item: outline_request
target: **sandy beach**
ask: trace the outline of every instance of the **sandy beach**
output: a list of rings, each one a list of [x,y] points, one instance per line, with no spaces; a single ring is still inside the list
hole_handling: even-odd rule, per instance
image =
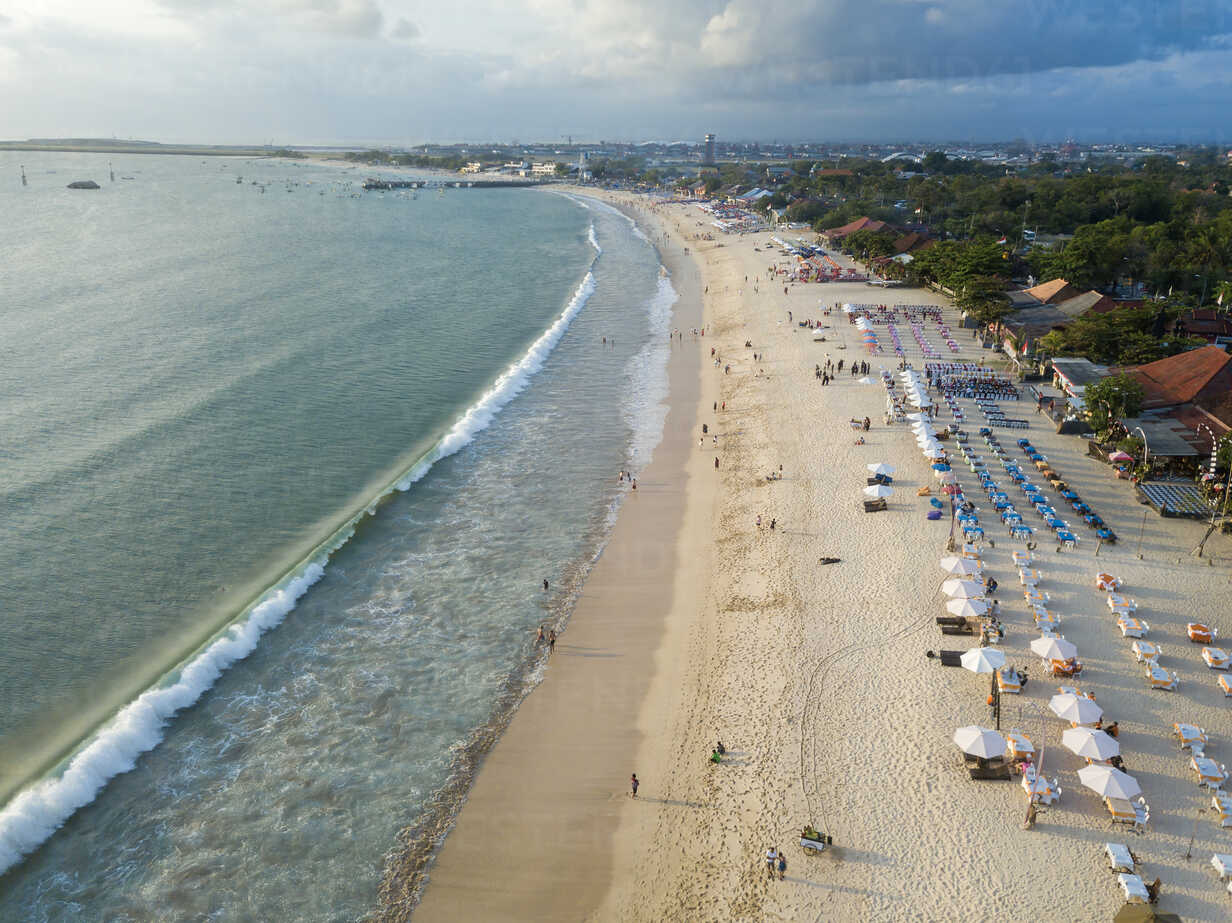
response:
[[[1002,728],[1020,728],[1044,753],[1044,771],[1064,792],[1029,831],[1022,826],[1027,800],[1019,783],[969,780],[951,736],[959,725],[990,724],[987,677],[939,666],[925,651],[976,646],[938,631],[948,520],[929,521],[917,487],[936,484],[906,424],[883,426],[884,390],[841,374],[826,388],[812,374],[827,356],[895,370],[893,352],[870,357],[840,311],[823,318],[823,303],[944,303],[931,291],[766,282],[768,264],[785,262],[766,234],[695,239],[711,229],[704,213],[686,204],[656,208],[628,196],[622,200],[662,251],[680,295],[675,323],[686,335],[672,356],[670,409],[664,440],[621,516],[540,686],[527,698],[487,760],[432,869],[416,920],[872,920],[985,919],[1001,914],[1060,921],[1110,918],[1124,899],[1102,856],[1105,841],[1129,843],[1147,880],[1162,879],[1161,908],[1189,920],[1225,920],[1231,900],[1209,865],[1212,853],[1232,849],[1171,730],[1177,720],[1206,727],[1216,763],[1232,757],[1232,728],[1223,694],[1184,629],[1197,615],[1225,629],[1232,549],[1225,536],[1212,537],[1204,560],[1187,554],[1203,531],[1192,522],[1143,515],[1128,486],[1021,402],[1030,430],[999,433],[1007,447],[1026,434],[1122,539],[1098,549],[1085,530],[1077,549],[1060,551],[1042,535],[1035,558],[1050,605],[1087,666],[1079,682],[1120,725],[1122,754],[1152,809],[1142,835],[1112,827],[1101,800],[1077,781],[1084,761],[1059,745],[1064,723],[1046,708],[1059,682],[1046,679],[1028,645],[1038,634],[1020,595],[1010,540],[988,508],[980,510],[992,540],[981,550],[986,572],[1000,581],[1006,656],[1033,677],[1024,694],[1004,699]],[[1175,692],[1151,691],[1093,580],[1098,570],[1117,574],[1181,685]],[[861,490],[872,462],[895,464],[895,493],[883,513],[864,513]],[[806,822],[833,836],[834,849],[808,856],[796,842]],[[773,845],[788,856],[785,881],[769,880],[759,859]],[[955,329],[963,360],[981,353],[969,332]],[[822,343],[787,317],[829,324]],[[873,423],[860,446],[847,421],[868,416]],[[719,738],[730,753],[720,766],[706,759]],[[906,359],[922,369],[921,350],[905,335]],[[631,771],[643,781],[637,800],[627,797]]]

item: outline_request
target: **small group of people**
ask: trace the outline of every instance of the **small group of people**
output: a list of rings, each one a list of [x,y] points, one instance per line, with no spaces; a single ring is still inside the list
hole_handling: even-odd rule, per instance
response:
[[[629,472],[621,470],[618,477],[618,482],[623,483],[629,483],[631,490],[636,491],[637,489],[637,485],[636,478]]]
[[[852,377],[869,373],[869,365],[866,361],[862,360],[851,363],[851,371]]]
[[[546,629],[546,625],[542,624],[538,628],[536,642],[537,645],[547,644],[549,649],[549,653],[554,652],[554,647],[557,640],[557,632],[553,629]],[[544,580],[545,591],[549,582]]]
[[[787,867],[787,862],[785,856],[777,846],[773,846],[767,849],[766,854],[765,862],[769,877],[772,880],[777,876],[779,880],[784,880]]]

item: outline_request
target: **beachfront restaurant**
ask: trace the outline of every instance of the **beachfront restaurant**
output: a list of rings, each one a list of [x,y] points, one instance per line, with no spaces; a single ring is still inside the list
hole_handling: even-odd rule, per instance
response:
[[[1068,414],[1082,413],[1085,409],[1085,390],[1087,386],[1094,384],[1110,375],[1111,371],[1108,367],[1093,363],[1086,359],[1058,358],[1051,361],[1053,386],[1068,396]]]

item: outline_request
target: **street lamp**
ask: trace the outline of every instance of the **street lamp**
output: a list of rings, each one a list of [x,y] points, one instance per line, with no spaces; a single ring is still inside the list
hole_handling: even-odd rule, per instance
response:
[[[1141,433],[1144,445],[1144,451],[1143,464],[1144,468],[1148,466],[1149,460],[1149,444],[1148,446],[1146,435],[1142,428],[1139,426],[1134,429],[1135,432]]]

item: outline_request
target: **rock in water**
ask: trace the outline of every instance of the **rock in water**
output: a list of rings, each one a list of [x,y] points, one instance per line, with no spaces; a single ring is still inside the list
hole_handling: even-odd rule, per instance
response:
[[[67,185],[67,188],[72,189],[100,189],[101,187],[95,182],[91,180],[87,180],[83,181],[75,181]]]

